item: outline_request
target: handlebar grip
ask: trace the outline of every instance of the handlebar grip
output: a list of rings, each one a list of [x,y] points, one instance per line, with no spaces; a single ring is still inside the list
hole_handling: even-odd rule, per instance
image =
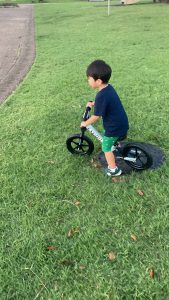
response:
[[[86,107],[86,112],[88,112],[92,109],[89,107],[90,106]]]
[[[86,108],[85,112],[83,116],[83,120],[86,121],[89,117],[89,115],[88,114],[91,109],[90,107],[86,107]]]

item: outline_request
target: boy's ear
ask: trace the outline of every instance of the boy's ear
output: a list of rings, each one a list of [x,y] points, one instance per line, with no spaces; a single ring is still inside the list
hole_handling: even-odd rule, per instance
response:
[[[101,85],[103,83],[101,79],[97,79],[98,84]]]

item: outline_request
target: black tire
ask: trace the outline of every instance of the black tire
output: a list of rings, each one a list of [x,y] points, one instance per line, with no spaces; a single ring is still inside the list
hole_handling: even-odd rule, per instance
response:
[[[93,152],[94,148],[94,145],[91,139],[86,136],[81,137],[81,135],[79,134],[73,134],[75,135],[71,135],[66,141],[67,148],[72,154],[85,155],[89,155]]]
[[[134,162],[129,161],[125,160],[125,161],[128,165],[134,169],[139,170],[144,170],[150,168],[153,162],[151,155],[142,147],[135,145],[137,144],[132,143],[130,144],[125,145],[122,151],[122,155],[125,157],[129,157],[136,158],[136,161]]]

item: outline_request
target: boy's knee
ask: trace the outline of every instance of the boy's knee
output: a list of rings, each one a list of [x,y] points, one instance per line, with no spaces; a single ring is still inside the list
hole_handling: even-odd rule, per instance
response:
[[[102,150],[104,153],[107,152],[111,152],[112,150],[112,145],[113,147],[116,142],[118,138],[119,137],[108,137],[104,136],[103,139],[102,146]]]
[[[102,142],[102,150],[104,153],[107,152],[111,152],[112,145],[103,144]]]

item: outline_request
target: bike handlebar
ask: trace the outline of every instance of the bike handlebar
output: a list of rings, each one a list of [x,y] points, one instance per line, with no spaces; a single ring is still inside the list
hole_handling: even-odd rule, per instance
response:
[[[83,121],[86,121],[89,117],[89,113],[91,109],[91,107],[87,106],[83,116]],[[88,102],[92,102],[94,101],[90,101]]]
[[[86,109],[83,116],[83,121],[86,121],[89,117],[89,113],[91,109],[90,107],[86,107]]]

